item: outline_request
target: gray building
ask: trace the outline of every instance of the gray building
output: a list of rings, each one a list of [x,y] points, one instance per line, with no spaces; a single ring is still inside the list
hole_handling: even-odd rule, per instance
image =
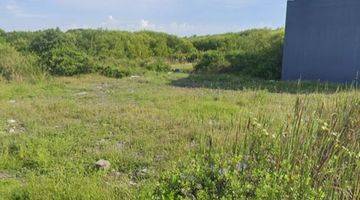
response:
[[[282,74],[283,80],[295,80],[299,79],[306,80],[316,80],[336,82],[352,82],[359,79],[360,67],[360,0],[288,0],[286,30],[284,49],[283,70]]]

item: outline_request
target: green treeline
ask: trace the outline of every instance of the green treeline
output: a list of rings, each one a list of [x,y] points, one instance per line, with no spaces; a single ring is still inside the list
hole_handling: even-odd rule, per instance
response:
[[[32,78],[39,76],[43,73],[54,75],[61,75],[70,76],[79,74],[96,72],[107,76],[119,78],[146,70],[161,71],[168,71],[172,63],[195,63],[195,73],[243,73],[252,76],[269,79],[276,79],[280,78],[283,36],[283,30],[259,29],[249,30],[242,32],[208,36],[179,37],[167,34],[147,31],[133,32],[100,30],[82,29],[71,30],[64,32],[59,29],[49,29],[35,32],[7,32],[0,30],[0,75],[6,79],[24,79],[31,74]]]

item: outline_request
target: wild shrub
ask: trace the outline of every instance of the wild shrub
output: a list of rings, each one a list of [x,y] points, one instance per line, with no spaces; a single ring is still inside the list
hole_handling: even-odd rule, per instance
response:
[[[252,77],[256,77],[266,79],[279,80],[281,75],[282,55],[283,39],[284,33],[282,29],[277,30],[263,29],[256,29],[242,32],[211,36],[205,36],[191,39],[198,50],[207,52],[199,61],[196,70],[200,72],[202,71],[214,73],[225,72],[232,72],[245,74]]]
[[[202,58],[199,62],[195,67],[195,71],[197,72],[206,73],[215,73],[227,71],[226,70],[230,67],[230,63],[228,62],[223,54],[215,51],[210,51],[212,52],[205,53]]]
[[[171,70],[171,66],[167,63],[161,59],[157,59],[153,60],[148,60],[143,62],[142,65],[146,69],[151,71],[160,72],[167,72]]]
[[[59,29],[49,29],[47,30],[32,32],[0,32],[0,41],[5,40],[18,51],[24,54],[28,54],[35,53],[39,58],[39,63],[52,74],[57,75],[71,75],[93,71],[92,66],[86,64],[86,57],[91,60],[107,59],[122,60],[136,60],[137,64],[141,64],[138,60],[144,63],[141,67],[148,70],[161,71],[168,71],[170,66],[166,66],[166,62],[156,61],[158,59],[173,63],[186,62],[197,63],[195,70],[199,73],[240,73],[255,77],[266,79],[280,79],[281,72],[282,48],[284,31],[281,29],[276,30],[266,29],[259,29],[249,30],[238,33],[231,33],[225,34],[185,38],[181,38],[173,35],[148,31],[142,31],[133,33],[122,31],[116,31],[81,29],[71,30],[64,32]],[[118,67],[112,66],[107,66],[106,69],[115,69]],[[68,49],[69,53],[61,52],[61,49]]]
[[[1,44],[0,42],[0,78],[10,81],[11,80],[17,81],[28,80],[34,80],[44,75],[41,69],[37,64],[37,57],[33,55],[29,54],[28,55],[24,55],[20,53],[14,48],[5,43]]]
[[[104,66],[97,71],[102,75],[113,78],[121,78],[126,77],[131,75],[131,73],[129,69],[113,66]]]
[[[4,32],[1,28],[0,31],[0,44],[6,43],[5,42],[5,37],[6,35],[5,30]]]
[[[89,59],[87,55],[74,49],[67,47],[59,47],[61,48],[56,48],[51,50],[49,53],[49,59],[47,62],[46,68],[51,74],[56,75],[61,75],[70,76],[80,74],[88,73],[92,70],[92,66],[90,66],[90,64]]]

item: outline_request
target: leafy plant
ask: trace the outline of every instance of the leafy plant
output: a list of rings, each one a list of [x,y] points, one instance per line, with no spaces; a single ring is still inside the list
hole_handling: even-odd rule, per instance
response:
[[[3,43],[2,45],[0,42],[0,77],[1,77],[9,81],[12,80],[18,81],[27,80],[34,80],[44,75],[42,71],[37,65],[37,57],[33,55],[29,54],[27,55],[23,55],[7,44]]]
[[[167,72],[171,70],[171,66],[162,60],[161,59],[157,59],[155,60],[145,61],[143,64],[147,70],[159,72]]]
[[[90,65],[89,59],[85,53],[79,52],[74,49],[67,47],[64,47],[60,48],[56,48],[50,51],[48,63],[46,67],[49,72],[54,75],[64,75],[69,76],[86,73],[90,72],[92,67]]]
[[[203,55],[202,59],[199,62],[195,67],[195,71],[205,73],[214,73],[223,72],[229,68],[230,67],[230,63],[226,60],[224,55],[221,53],[214,51],[210,52],[209,52]]]

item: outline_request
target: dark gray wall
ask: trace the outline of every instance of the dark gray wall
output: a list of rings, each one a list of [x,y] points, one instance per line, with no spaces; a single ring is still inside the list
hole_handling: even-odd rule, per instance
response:
[[[308,80],[316,80],[338,82],[350,82],[356,79],[360,71],[360,0],[288,0],[287,13],[286,33],[284,46],[283,77],[284,80],[295,80],[299,79]]]

